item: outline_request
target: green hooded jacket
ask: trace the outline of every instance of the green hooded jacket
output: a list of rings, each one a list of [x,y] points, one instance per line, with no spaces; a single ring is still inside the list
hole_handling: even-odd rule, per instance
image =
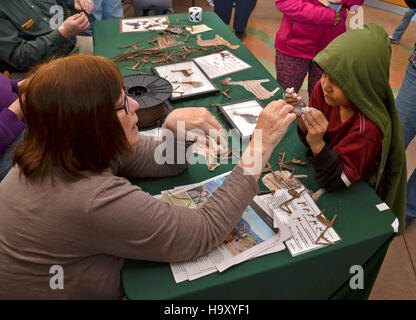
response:
[[[382,134],[382,144],[380,162],[378,169],[375,187],[376,192],[387,204],[396,215],[400,223],[399,234],[405,230],[405,215],[407,172],[402,127],[392,91],[389,82],[389,76],[391,53],[391,48],[387,33],[382,27],[371,22],[358,29],[350,30],[334,39],[329,45],[314,58],[314,62],[338,85],[359,110],[378,126]]]

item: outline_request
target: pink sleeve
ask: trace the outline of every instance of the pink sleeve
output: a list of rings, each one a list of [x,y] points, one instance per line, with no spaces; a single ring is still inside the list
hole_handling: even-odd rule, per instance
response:
[[[315,4],[307,2],[300,0],[275,0],[276,5],[277,9],[290,18],[298,22],[319,25],[329,26],[333,26],[335,21],[335,16],[336,14],[334,10],[325,7],[319,3]]]
[[[353,6],[361,6],[363,4],[364,0],[341,0],[341,3],[348,9],[349,9]]]

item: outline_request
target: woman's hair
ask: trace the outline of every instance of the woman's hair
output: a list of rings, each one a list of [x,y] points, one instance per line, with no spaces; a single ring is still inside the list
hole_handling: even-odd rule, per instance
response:
[[[129,150],[130,146],[114,109],[122,94],[123,79],[117,66],[110,60],[103,57],[84,55],[76,55],[54,60],[40,66],[32,76],[25,81],[20,90],[19,98],[27,126],[24,142],[16,148],[13,164],[19,165],[22,174],[30,180],[36,178],[43,179],[50,176],[53,180],[56,173],[72,180],[77,180],[86,176],[83,172],[87,171],[99,173],[106,169],[124,152]]]

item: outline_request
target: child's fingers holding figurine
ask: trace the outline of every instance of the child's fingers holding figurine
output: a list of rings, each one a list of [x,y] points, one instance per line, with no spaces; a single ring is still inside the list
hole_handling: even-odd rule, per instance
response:
[[[329,124],[324,114],[320,111],[314,108],[308,107],[307,107],[303,109],[302,119],[303,119],[308,129],[309,127],[314,130],[318,133],[322,133],[323,136],[326,132]]]
[[[295,92],[293,87],[291,88],[287,88],[285,91],[284,99],[285,97],[285,102],[294,106],[295,106],[303,102],[302,98]]]
[[[306,139],[312,150],[315,154],[319,152],[323,148],[324,144],[324,140],[323,138],[328,128],[328,122],[326,118],[322,112],[313,108],[304,108],[303,115],[302,113],[302,118],[305,124],[307,130],[307,134]],[[318,152],[314,151],[318,150]]]

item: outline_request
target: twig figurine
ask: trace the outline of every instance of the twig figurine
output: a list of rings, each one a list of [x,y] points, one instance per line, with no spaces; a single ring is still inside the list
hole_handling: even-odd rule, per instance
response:
[[[329,220],[323,216],[323,214],[325,211],[325,209],[324,208],[316,217],[320,222],[326,226],[325,230],[322,232],[315,242],[315,244],[320,245],[333,245],[333,242],[326,238],[324,235],[328,229],[332,227],[336,218],[337,218],[337,214],[336,213],[332,219],[333,220]],[[322,239],[326,241],[327,242],[321,242],[320,240]]]

